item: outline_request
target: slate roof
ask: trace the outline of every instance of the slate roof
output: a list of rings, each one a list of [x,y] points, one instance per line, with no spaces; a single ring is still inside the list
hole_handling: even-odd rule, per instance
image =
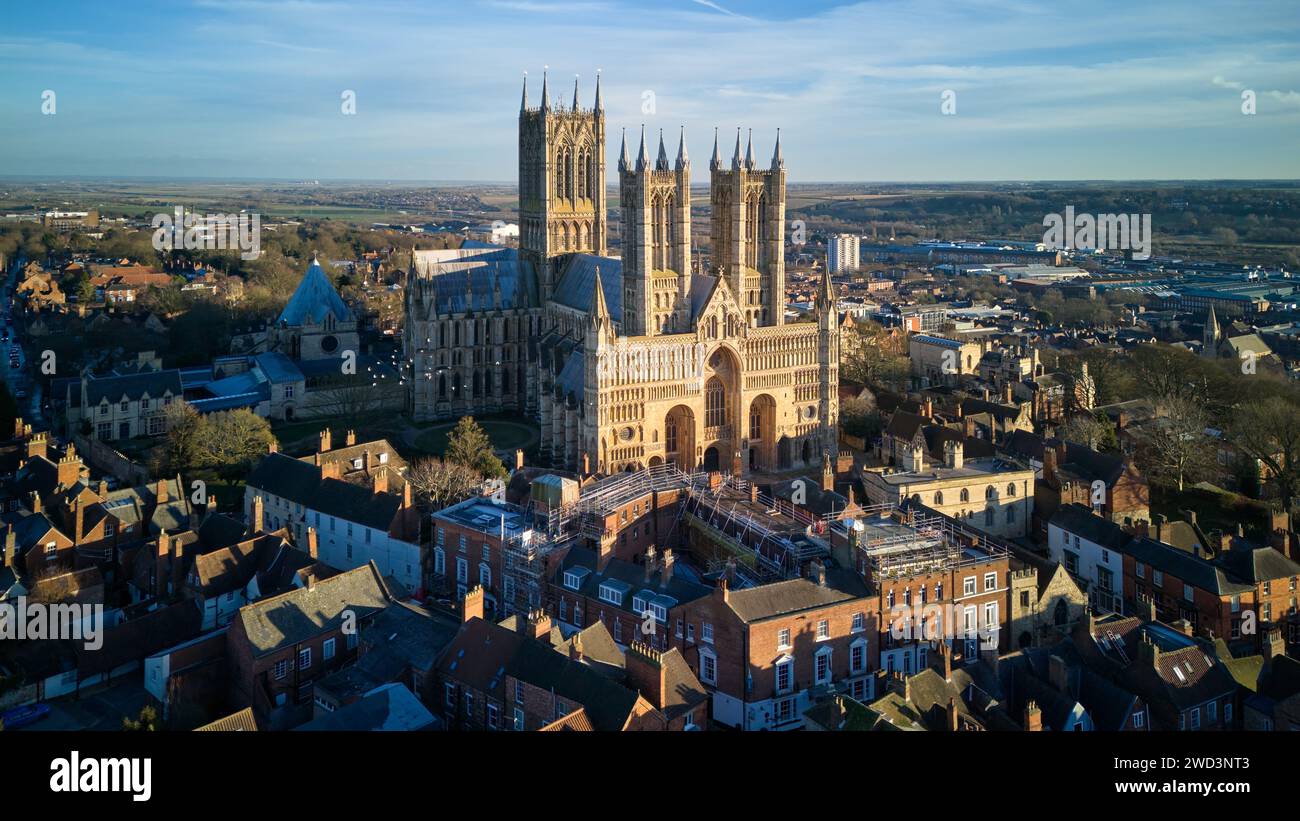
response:
[[[496,291],[500,291],[500,306],[503,310],[538,305],[536,270],[531,263],[521,258],[518,249],[489,245],[473,245],[468,242],[458,249],[416,250],[415,254],[416,266],[421,276],[433,281],[439,312],[463,313],[474,311],[494,310],[496,306]]]
[[[807,578],[799,578],[732,591],[728,595],[728,605],[742,621],[751,622],[780,615],[812,609],[864,597],[869,593],[859,581],[855,586],[852,574],[834,572],[830,567],[826,571],[827,583],[824,587]]]
[[[1216,564],[1179,549],[1145,537],[1139,537],[1131,540],[1123,550],[1138,561],[1176,577],[1193,586],[1220,596],[1232,595],[1252,591],[1253,587],[1235,580]]]
[[[565,261],[564,270],[553,292],[552,301],[586,313],[591,309],[596,276],[596,268],[600,267],[602,284],[606,302],[610,315],[615,322],[622,322],[622,259],[617,257],[604,257],[592,254],[574,254]]]
[[[357,701],[346,705],[333,712],[323,712],[312,720],[294,729],[300,731],[417,731],[431,728],[437,721],[433,715],[406,686],[400,683],[390,683],[374,689]]]
[[[303,278],[276,321],[279,325],[296,326],[321,324],[327,315],[332,314],[338,322],[355,322],[355,316],[344,302],[317,260],[313,260]]]
[[[97,406],[104,400],[111,404],[121,401],[124,396],[134,402],[147,394],[151,399],[160,399],[168,393],[177,398],[182,397],[183,389],[180,371],[175,369],[151,371],[126,375],[102,376],[87,375],[85,382],[86,400],[87,406]]]
[[[1112,521],[1096,515],[1089,508],[1077,503],[1072,503],[1060,507],[1049,520],[1050,525],[1058,527],[1085,540],[1119,552],[1130,539],[1120,526]]]
[[[1300,566],[1272,547],[1251,547],[1242,545],[1234,547],[1218,556],[1215,561],[1237,578],[1253,584],[1265,581],[1284,579],[1300,576]]]
[[[321,470],[314,463],[299,460],[280,453],[272,453],[264,457],[245,482],[249,486],[289,500],[310,509],[372,528],[388,531],[402,506],[403,498],[400,494],[390,492],[375,494],[369,488],[339,479],[321,477]]]
[[[554,651],[549,646],[531,639],[524,639],[505,667],[507,674],[538,687],[550,690],[564,700],[584,707],[593,727],[599,731],[615,731],[623,729],[640,693],[610,679],[593,668]]]
[[[565,556],[553,579],[558,586],[563,586],[564,572],[575,567],[585,568],[590,571],[583,577],[577,592],[594,599],[599,599],[599,589],[602,582],[613,580],[625,583],[629,588],[623,599],[621,610],[635,614],[633,600],[638,592],[645,590],[656,596],[665,594],[675,600],[679,605],[711,595],[713,588],[690,580],[682,574],[674,573],[667,585],[661,585],[662,574],[654,575],[647,583],[644,566],[614,558],[609,560],[603,573],[596,572],[598,562],[596,553],[589,548],[573,545]],[[615,607],[607,602],[604,606]]]
[[[255,658],[295,644],[336,628],[341,624],[344,611],[351,610],[358,621],[389,606],[391,600],[377,568],[371,563],[317,582],[310,587],[300,588],[247,605],[238,611],[235,619],[241,624]]]

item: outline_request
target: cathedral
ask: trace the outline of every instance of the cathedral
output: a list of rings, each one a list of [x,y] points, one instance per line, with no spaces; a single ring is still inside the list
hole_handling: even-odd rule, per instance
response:
[[[691,164],[682,132],[671,160],[661,132],[656,153],[648,150],[643,126],[637,149],[630,152],[625,132],[618,164],[619,256],[609,256],[604,114],[598,77],[592,107],[582,106],[576,81],[571,106],[552,100],[544,77],[538,105],[530,105],[526,78],[519,115],[519,249],[472,243],[455,250],[416,250],[406,292],[404,347],[412,369],[411,412],[417,421],[498,412],[519,412],[540,423],[542,461],[585,473],[611,473],[662,464],[739,473],[818,465],[837,449],[839,343],[835,302],[828,277],[821,283],[813,322],[786,322],[784,256],[786,173],[778,135],[768,166],[756,163],[751,136],[743,151],[739,130],[731,157],[724,161],[715,131],[710,167],[710,259],[704,265],[691,241]]]

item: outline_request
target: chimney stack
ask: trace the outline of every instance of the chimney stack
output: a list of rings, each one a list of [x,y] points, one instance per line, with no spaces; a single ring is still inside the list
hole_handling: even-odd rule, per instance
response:
[[[656,550],[652,544],[646,548],[644,567],[644,580],[647,584],[652,580],[656,567]]]
[[[544,610],[538,609],[529,612],[528,617],[528,624],[530,628],[530,634],[534,639],[545,640],[551,634],[552,622],[551,618]]]
[[[37,432],[26,442],[26,453],[28,458],[32,458],[38,456],[48,458],[48,440],[46,432]]]
[[[657,708],[665,707],[668,692],[667,672],[662,653],[639,641],[633,641],[625,655],[625,666],[628,683],[637,690],[652,704]]]
[[[582,476],[584,477],[589,476],[591,472],[590,467],[590,458],[588,454],[584,452],[582,455]]]
[[[521,449],[516,449],[515,454],[515,470],[522,470],[524,467],[524,451]]]
[[[462,624],[474,618],[484,619],[484,601],[485,591],[481,585],[476,585],[466,593],[462,605]]]
[[[168,489],[168,483],[166,479],[159,479],[156,484],[155,490],[156,500],[156,505],[161,506],[169,500]]]
[[[673,576],[673,570],[675,561],[672,549],[667,547],[663,552],[661,563],[661,569],[660,588],[666,588],[670,583]]]
[[[946,709],[947,729],[951,732],[955,732],[959,730],[959,716],[954,697],[950,697]]]
[[[353,447],[356,443],[356,435],[355,430],[350,429],[346,431],[345,440],[346,447]]]
[[[73,496],[72,503],[72,509],[74,521],[72,539],[74,545],[79,545],[82,539],[84,528],[84,506],[81,501],[80,496]]]
[[[273,437],[267,447],[268,454],[274,454],[278,452],[278,443]]]
[[[1041,732],[1043,728],[1041,711],[1035,701],[1029,700],[1026,704],[1024,714],[1024,722],[1025,730],[1031,732]]]
[[[264,532],[264,503],[260,494],[254,494],[249,524],[250,531],[254,534]]]
[[[312,560],[318,560],[318,534],[314,527],[308,526],[306,536],[307,551]]]
[[[319,453],[323,453],[328,452],[331,448],[331,432],[329,428],[325,428],[319,433],[318,450]]]
[[[387,493],[389,486],[389,477],[387,467],[381,465],[374,473],[372,477],[372,492],[375,494]]]
[[[43,504],[39,492],[33,491],[30,496],[29,505],[32,513],[42,513],[43,509]]]
[[[168,535],[164,529],[160,531],[157,544],[157,550],[155,560],[155,585],[154,594],[157,599],[163,599],[166,595],[166,585],[168,576],[167,565],[171,555]]]
[[[830,455],[828,452],[823,454],[821,484],[821,489],[826,492],[834,492],[834,482],[835,478]]]

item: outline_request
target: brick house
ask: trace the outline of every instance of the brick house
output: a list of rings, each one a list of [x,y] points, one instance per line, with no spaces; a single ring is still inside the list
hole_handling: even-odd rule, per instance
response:
[[[232,707],[252,706],[260,723],[282,728],[300,723],[312,715],[313,683],[355,657],[359,631],[393,601],[378,568],[372,563],[248,605],[240,609],[227,631]]]
[[[801,725],[803,711],[812,703],[814,695],[844,684],[853,692],[865,694],[877,648],[878,609],[859,578],[850,572],[832,571],[816,579],[800,578],[732,591],[723,577],[711,595],[683,605],[670,639],[694,669],[701,683],[712,690],[712,721],[743,729],[792,729]]]

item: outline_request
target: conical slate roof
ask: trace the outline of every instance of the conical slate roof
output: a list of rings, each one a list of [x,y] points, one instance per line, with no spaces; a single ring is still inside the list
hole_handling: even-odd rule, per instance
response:
[[[316,259],[314,259],[302,280],[277,320],[277,324],[292,326],[300,326],[308,324],[320,324],[328,313],[333,313],[338,322],[351,322],[355,320],[353,313],[344,302]]]

